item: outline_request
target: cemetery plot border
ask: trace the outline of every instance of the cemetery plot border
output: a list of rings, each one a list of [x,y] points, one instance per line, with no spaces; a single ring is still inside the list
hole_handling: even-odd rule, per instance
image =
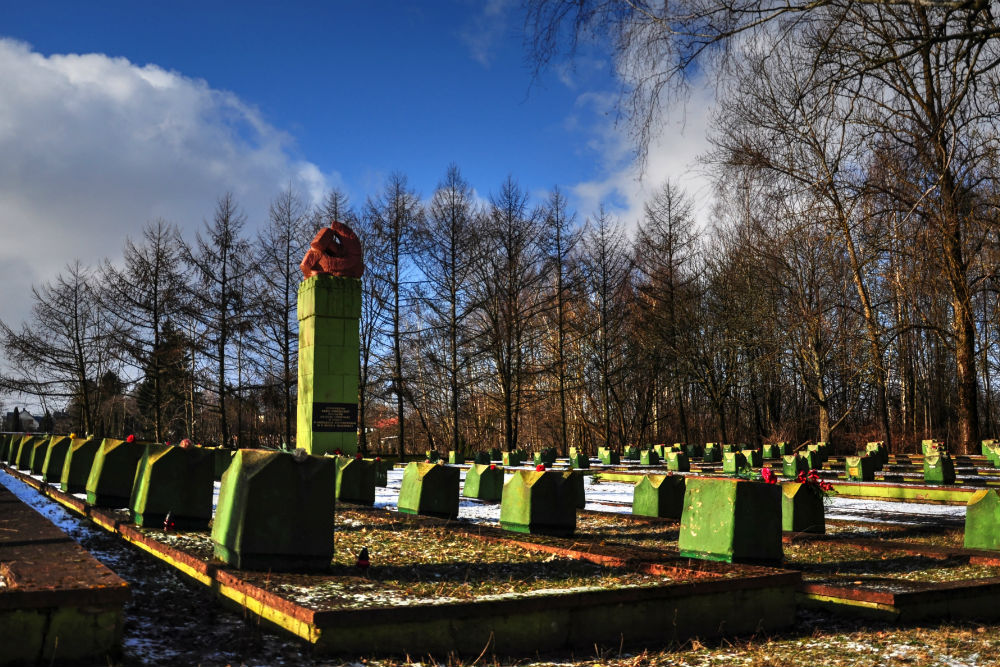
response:
[[[311,608],[277,592],[275,586],[281,575],[236,571],[191,554],[191,550],[165,543],[155,531],[123,523],[118,513],[81,505],[78,499],[25,475],[13,474],[51,498],[84,515],[216,591],[220,597],[251,612],[270,625],[308,641],[318,653],[405,654],[457,651],[462,654],[532,655],[539,651],[592,647],[596,643],[653,643],[661,645],[693,637],[730,636],[790,628],[794,622],[799,573],[765,568],[690,561],[663,552],[603,547],[592,542],[511,534],[491,527],[464,525],[428,517],[407,516],[375,509],[352,508],[352,513],[388,516],[420,527],[444,528],[472,542],[503,544],[505,549],[524,549],[536,553],[532,562],[584,561],[622,570],[624,582],[635,572],[670,579],[665,584],[575,585],[461,599],[422,599],[406,605],[363,605],[329,609]]]
[[[0,505],[2,512],[0,539],[0,625],[0,664],[60,664],[85,660],[100,661],[119,652],[123,625],[123,608],[130,595],[128,584],[94,558],[68,536],[0,485]]]

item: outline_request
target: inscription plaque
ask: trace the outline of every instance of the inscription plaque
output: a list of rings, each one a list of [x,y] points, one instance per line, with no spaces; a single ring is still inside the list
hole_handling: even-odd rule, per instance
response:
[[[335,403],[313,402],[313,411],[312,428],[313,432],[356,432],[357,426],[358,407],[356,403]]]

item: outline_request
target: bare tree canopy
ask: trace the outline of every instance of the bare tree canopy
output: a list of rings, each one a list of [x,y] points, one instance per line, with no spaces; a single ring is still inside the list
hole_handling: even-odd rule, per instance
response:
[[[709,71],[723,72],[734,57],[738,61],[746,44],[793,39],[807,39],[819,53],[849,35],[851,39],[889,47],[856,69],[844,69],[844,75],[861,75],[924,52],[929,47],[951,42],[974,44],[995,54],[1000,28],[996,15],[997,3],[980,0],[961,1],[929,0],[806,0],[799,2],[775,0],[684,0],[677,2],[659,2],[644,0],[525,0],[525,41],[536,75],[558,58],[574,56],[582,44],[597,42],[610,48],[623,84],[620,110],[636,138],[639,155],[644,158],[650,142],[657,132],[659,113],[670,97],[684,94],[692,78]],[[904,24],[920,21],[922,30],[856,33],[854,26],[879,22],[890,27],[895,21]],[[982,62],[992,69],[998,60],[995,55]]]

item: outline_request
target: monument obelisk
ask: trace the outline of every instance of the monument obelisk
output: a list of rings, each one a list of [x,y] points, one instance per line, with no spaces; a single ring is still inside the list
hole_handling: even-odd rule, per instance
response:
[[[358,378],[360,342],[359,327],[361,311],[361,279],[364,269],[360,240],[350,227],[332,220],[330,226],[319,231],[314,238],[300,266],[305,277],[298,290],[297,313],[299,328],[297,426],[297,447],[305,449],[309,454],[322,455],[336,450],[349,455],[358,450]]]

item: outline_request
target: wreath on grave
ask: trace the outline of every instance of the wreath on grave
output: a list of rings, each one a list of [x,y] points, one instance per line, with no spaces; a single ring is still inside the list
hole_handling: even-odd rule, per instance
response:
[[[822,497],[826,497],[835,493],[833,485],[831,483],[820,478],[817,471],[814,469],[807,471],[800,471],[795,480],[798,483],[803,484],[806,488]]]

